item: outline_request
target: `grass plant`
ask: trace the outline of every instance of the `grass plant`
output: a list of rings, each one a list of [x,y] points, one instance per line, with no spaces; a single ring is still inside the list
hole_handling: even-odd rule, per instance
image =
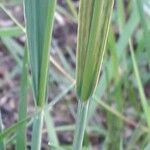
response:
[[[13,145],[18,150],[26,150],[28,145],[33,150],[39,150],[43,148],[55,150],[92,150],[95,146],[99,149],[110,150],[127,150],[138,149],[149,150],[150,144],[149,139],[150,129],[150,122],[149,115],[150,111],[149,102],[149,83],[150,79],[149,68],[149,47],[149,18],[150,14],[148,9],[150,5],[148,0],[136,0],[132,1],[128,0],[116,0],[115,6],[112,12],[113,0],[74,0],[58,1],[56,6],[56,0],[4,0],[0,2],[0,26],[0,64],[4,64],[5,57],[13,59],[13,69],[9,69],[5,66],[6,72],[0,67],[0,145],[0,149],[5,150]],[[18,115],[18,121],[7,127],[7,121],[8,114],[5,113],[5,105],[3,108],[3,101],[10,95],[5,93],[5,87],[9,84],[13,84],[14,90],[19,96],[19,101],[18,110],[14,113]],[[55,126],[54,119],[51,115],[55,109],[55,105],[61,101],[66,108],[72,118],[76,119],[76,127],[74,123],[68,124],[59,124]],[[28,89],[33,88],[34,106],[35,113],[32,115],[27,114],[27,109],[31,107],[27,105]],[[61,31],[59,38],[54,37],[52,42],[52,34],[55,15],[56,23],[55,33],[57,34],[59,25],[65,35],[62,40],[67,42],[62,44],[65,46],[58,45],[61,38]],[[73,144],[70,140],[69,143],[63,142],[60,135],[64,134],[70,132],[75,134]],[[74,87],[76,87],[76,93],[78,101],[77,116],[75,116],[73,101],[67,101],[64,105],[64,100],[75,98]],[[25,11],[25,25],[14,12],[20,10],[22,4],[24,5]],[[53,83],[57,83],[57,87],[60,93],[57,94],[57,90],[53,93],[50,92],[51,102],[48,101],[49,87],[53,89]],[[77,49],[77,58],[75,55],[75,45],[71,43],[76,40],[75,28],[78,24]],[[31,142],[26,136],[28,127],[33,127]],[[13,83],[14,80],[18,82],[18,75],[21,75],[21,81],[20,88]],[[93,137],[101,140],[93,146],[93,140],[89,140]],[[74,80],[75,69],[74,65],[76,63],[76,77]],[[112,13],[112,23],[110,27],[110,17]],[[16,100],[10,99],[11,103],[15,104]],[[24,43],[23,38],[26,34],[27,39]],[[1,75],[1,68],[4,75],[4,79]],[[49,70],[49,62],[53,64]],[[24,46],[27,41],[28,49]],[[49,52],[52,47],[52,56]],[[46,144],[41,140],[47,140]],[[46,132],[48,137],[43,136]],[[101,68],[103,61],[103,71]],[[106,47],[108,49],[105,54]],[[61,113],[60,109],[57,113]],[[78,6],[79,8],[79,16],[78,13]],[[43,129],[43,123],[45,128]]]
[[[55,8],[56,4],[56,0],[35,0],[29,1],[31,0],[26,0],[24,1],[25,11],[25,18],[26,22],[27,36],[30,59],[32,76],[34,96],[36,109],[37,114],[34,119],[33,125],[32,144],[31,149],[34,150],[40,150],[41,148],[42,130],[43,126],[44,110],[44,106],[46,102],[47,98],[47,84],[48,80],[49,60],[49,52],[51,41],[53,27],[54,17]]]
[[[113,0],[92,0],[94,1],[88,0],[81,0],[80,2],[79,17],[78,38],[77,49],[77,60],[76,81],[76,87],[78,99],[77,120],[74,140],[73,147],[74,150],[81,150],[84,136],[84,132],[86,127],[86,123],[88,111],[89,107],[90,99],[94,92],[98,82],[104,55],[108,34],[110,22],[110,17],[112,12],[113,4]]]

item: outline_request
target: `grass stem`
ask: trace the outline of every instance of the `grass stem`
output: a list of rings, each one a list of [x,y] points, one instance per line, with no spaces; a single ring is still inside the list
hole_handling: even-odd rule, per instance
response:
[[[137,63],[134,52],[133,45],[131,40],[129,40],[129,48],[131,55],[133,66],[135,75],[137,82],[139,92],[141,100],[141,102],[143,109],[144,113],[147,123],[147,124],[150,129],[150,116],[149,118],[150,111],[146,96],[144,92],[143,86],[142,83],[140,76],[140,75]]]
[[[20,98],[18,109],[19,109],[18,111],[19,121],[21,121],[23,119],[27,118],[27,101],[28,85],[28,52],[27,47],[25,47],[24,54],[23,64],[22,75],[21,83]],[[26,131],[27,123],[25,123],[20,127],[19,127],[17,131],[16,142],[16,150],[26,150],[27,139],[26,138]],[[22,107],[23,106],[25,107]]]
[[[82,145],[84,137],[85,130],[87,122],[87,117],[89,106],[89,102],[91,101],[84,102],[79,100],[78,103],[77,114],[76,127],[75,131],[75,135],[73,143],[73,150],[80,150],[82,149]]]
[[[36,116],[35,117],[33,124],[32,140],[31,146],[31,150],[40,150],[41,149],[41,145],[42,133],[43,122],[44,116],[44,112],[40,110],[39,110]]]

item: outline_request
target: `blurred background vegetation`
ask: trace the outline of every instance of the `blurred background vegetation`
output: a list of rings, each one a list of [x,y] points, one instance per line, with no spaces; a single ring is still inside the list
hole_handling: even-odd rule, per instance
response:
[[[149,0],[116,0],[115,2],[107,48],[99,83],[95,95],[93,99],[88,117],[89,121],[84,140],[84,144],[85,150],[98,150],[102,149],[111,150],[150,150],[150,118],[149,114],[150,90],[150,18],[150,4]],[[51,53],[49,58],[51,63],[51,67],[49,75],[49,94],[47,107],[49,111],[46,116],[42,142],[43,149],[50,149],[47,143],[50,142],[51,133],[55,138],[55,142],[57,141],[61,147],[65,147],[66,150],[69,149],[72,144],[77,101],[74,91],[76,53],[77,31],[77,19],[79,0],[58,0],[57,6],[57,10],[55,14],[55,23],[54,27]],[[20,80],[22,72],[23,55],[26,42],[23,7],[23,0],[1,0],[0,3],[0,130],[4,130],[5,135],[0,132],[0,139],[5,138],[8,150],[13,150],[15,146],[15,132],[18,128],[13,126],[18,121],[18,104],[20,93]],[[34,104],[31,89],[31,82],[29,82],[28,95],[28,116],[32,116],[34,109]],[[28,149],[30,149],[31,133],[31,124],[29,121],[27,134],[28,140]]]

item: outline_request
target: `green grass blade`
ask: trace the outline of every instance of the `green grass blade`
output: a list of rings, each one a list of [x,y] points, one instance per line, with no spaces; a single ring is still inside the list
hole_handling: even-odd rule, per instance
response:
[[[76,124],[77,124],[76,126],[74,139],[73,144],[73,150],[82,150],[82,146],[84,135],[85,130],[87,122],[87,118],[89,106],[89,101],[86,103],[83,102],[79,100],[78,104],[77,117]]]
[[[26,47],[24,52],[23,69],[22,73],[21,88],[20,94],[19,109],[19,121],[23,120],[22,119],[27,117],[27,99],[28,83],[28,51]],[[26,124],[25,122],[22,126],[17,129],[16,144],[16,150],[26,150],[26,140],[27,142],[26,135]]]
[[[75,19],[76,18],[78,17],[77,12],[74,6],[72,1],[70,0],[66,0],[66,1],[71,12]]]
[[[136,0],[137,4],[138,11],[140,18],[141,21],[140,21],[144,30],[145,33],[149,32],[148,31],[148,24],[147,26],[146,18],[144,14],[143,5],[144,5],[143,1],[139,0]]]
[[[48,110],[46,110],[45,113],[45,121],[47,128],[47,130],[49,138],[49,145],[51,146],[52,145],[56,147],[60,147],[59,142],[57,136],[57,135],[53,121],[50,115]],[[51,147],[52,150],[55,150],[55,147],[54,149]]]
[[[21,69],[22,67],[22,63],[19,57],[19,56],[22,52],[22,48],[14,39],[7,37],[3,38],[1,38],[2,41],[5,45],[7,49],[14,58],[15,60],[18,64]]]
[[[0,28],[0,36],[4,38],[5,37],[15,36],[15,37],[19,35],[22,35],[23,33],[21,29],[19,27],[15,26],[16,27],[6,27]]]
[[[41,107],[44,105],[46,97],[46,93],[48,69],[49,52],[49,48],[51,39],[53,26],[54,18],[54,14],[56,2],[56,0],[35,0],[29,1],[31,0],[24,0],[25,8],[26,25],[27,31],[27,37],[29,49],[31,68],[33,80],[33,86],[35,98],[39,107]]]
[[[130,51],[133,64],[135,75],[137,81],[139,93],[140,94],[141,102],[144,112],[148,127],[150,128],[150,118],[149,116],[150,112],[150,108],[147,101],[144,91],[141,80],[137,64],[133,48],[131,41],[129,41]]]
[[[37,107],[37,117],[34,118],[33,129],[32,140],[32,144],[31,149],[34,150],[40,150],[41,148],[42,126],[43,128],[43,111],[45,103],[47,96],[46,97],[47,89],[48,78],[49,58],[49,50],[51,42],[53,25],[54,19],[54,15],[56,4],[56,0],[35,0],[29,1],[31,0],[26,0],[24,1],[25,11],[26,27],[27,31],[27,38],[29,50],[31,67],[33,86],[34,95]]]
[[[115,36],[111,30],[109,33],[109,39],[108,43],[109,47],[111,47],[110,53],[112,64],[112,66],[111,64],[113,78],[112,79],[114,82],[114,97],[115,101],[114,102],[116,105],[117,110],[120,112],[122,112],[123,108],[123,104],[121,86],[122,85],[121,78],[119,71],[119,61],[116,49]],[[120,145],[122,138],[121,140],[122,134],[121,130],[123,127],[122,120],[120,120],[114,115],[107,111],[106,110],[107,116],[107,129],[108,127],[107,138],[106,136],[104,147],[105,145],[105,149],[109,150],[110,149],[119,149]],[[109,87],[107,91],[106,90],[107,95],[105,96],[109,103],[111,104],[114,101],[111,101],[111,93]],[[106,70],[106,77],[108,87],[109,85],[109,81],[110,75],[107,67]],[[115,137],[114,139],[114,135],[115,133]],[[115,123],[118,122],[117,124]]]
[[[117,117],[121,120],[127,123],[128,124],[132,125],[132,126],[136,127],[137,123],[132,120],[126,117],[111,106],[110,106],[104,102],[100,100],[99,99],[95,94],[93,97],[93,98],[97,104],[103,108]],[[149,128],[146,127],[142,125],[139,126],[139,127],[142,132],[145,133],[150,133]]]
[[[149,29],[146,18],[147,18],[145,14],[144,13],[143,5],[144,5],[143,1],[139,0],[136,0],[137,4],[138,11],[140,18],[140,22],[142,26],[144,33],[144,41],[146,42],[144,42],[146,50],[147,50],[149,55],[150,55],[150,50],[149,52],[150,46],[149,38],[150,39]]]
[[[118,19],[119,29],[121,32],[125,23],[125,16],[124,5],[124,1],[120,0],[118,0],[116,1],[117,5],[117,11]]]
[[[80,3],[79,25],[78,35],[77,58],[77,88],[77,93],[80,99],[85,101],[89,99],[90,95],[91,96],[95,89],[97,84],[100,72],[100,70],[105,50],[108,33],[109,29],[110,19],[111,11],[112,13],[113,0],[93,0],[95,1],[87,0],[81,0]]]
[[[14,124],[10,127],[6,129],[3,130],[0,134],[0,141],[1,141],[13,133],[17,133],[16,132],[18,129],[20,127],[26,123],[30,118],[28,118],[30,117],[26,118]]]
[[[23,27],[17,20],[5,7],[1,2],[0,4],[0,8],[2,8],[2,9],[12,20],[24,33],[25,31]]]
[[[79,97],[78,104],[78,109],[76,126],[75,135],[73,143],[73,149],[76,150],[81,150],[82,148],[83,139],[86,126],[88,110],[89,108],[89,100],[96,88],[98,81],[102,63],[106,45],[108,34],[110,22],[110,18],[113,6],[114,1],[112,0],[82,0],[80,1],[79,18],[78,36],[77,51],[77,59],[76,80],[76,84],[77,96]]]
[[[38,99],[39,105],[43,105],[44,103],[45,98],[46,100],[46,93],[48,74],[48,70],[49,66],[48,68],[49,60],[49,45],[51,44],[52,34],[54,20],[54,16],[56,5],[56,0],[51,0],[49,5],[48,12],[47,22],[48,22],[46,26],[45,27],[44,45],[42,55],[41,67],[40,76],[40,80],[39,87],[40,85],[39,92],[39,101]]]
[[[118,56],[123,56],[125,48],[127,47],[129,38],[130,38],[135,30],[135,29],[138,25],[140,21],[136,6],[135,2],[133,2],[134,7],[130,16],[130,17],[127,22],[124,26],[124,27],[121,34],[120,38],[119,38],[117,46]],[[120,60],[122,60],[122,57],[120,57]]]

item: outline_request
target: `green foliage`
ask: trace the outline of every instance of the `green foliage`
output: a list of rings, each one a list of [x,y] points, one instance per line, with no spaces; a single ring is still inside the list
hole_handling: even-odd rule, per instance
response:
[[[31,0],[26,0],[24,1],[25,11],[26,28],[27,32],[27,38],[29,50],[30,59],[32,76],[33,82],[33,88],[36,106],[37,106],[37,115],[34,119],[33,124],[32,145],[31,144],[32,150],[40,150],[41,148],[42,129],[43,125],[44,112],[43,110],[47,96],[47,85],[48,81],[49,63],[49,52],[51,41],[54,18],[54,15],[56,3],[56,0],[35,0],[29,1]]]
[[[4,54],[14,60],[15,66],[6,73],[4,79],[0,80],[0,89],[5,88],[5,84],[16,79],[16,75],[22,75],[21,92],[18,92],[20,104],[18,114],[19,118],[17,122],[6,128],[5,124],[6,122],[3,110],[1,110],[2,114],[2,121],[0,117],[0,149],[3,150],[13,144],[19,149],[26,149],[30,144],[33,150],[40,149],[41,144],[42,135],[48,134],[48,143],[42,143],[48,149],[57,150],[72,150],[72,143],[62,143],[59,135],[68,132],[75,133],[74,144],[74,149],[92,150],[93,146],[89,137],[94,137],[94,139],[100,139],[98,144],[94,145],[99,149],[118,150],[149,149],[150,130],[149,129],[150,124],[149,113],[149,83],[150,79],[149,68],[149,47],[149,28],[149,0],[138,0],[132,1],[116,0],[115,6],[113,11],[110,31],[108,32],[109,16],[108,14],[111,10],[111,6],[112,0],[82,0],[78,1],[68,0],[64,1],[62,6],[59,0],[55,10],[56,0],[24,0],[27,32],[20,19],[16,18],[12,12],[19,5],[23,3],[23,0],[12,0],[6,1],[4,0],[0,2],[0,18],[2,13],[9,21],[7,27],[3,26],[3,17],[0,21],[0,53]],[[71,100],[74,94],[72,92],[76,84],[77,83],[76,89],[79,100],[77,123],[76,129],[74,123],[64,124],[58,124],[55,127],[54,119],[51,115],[55,109],[55,105],[60,102],[65,104],[71,117],[75,119],[73,104]],[[54,11],[56,20],[56,34],[57,32],[57,26],[61,25],[63,32],[68,36],[63,38],[67,39],[67,45],[61,46],[58,44],[59,39],[53,38],[53,43],[51,47],[51,39],[54,17]],[[27,106],[27,90],[28,86],[33,88],[34,93],[35,107],[34,115],[30,115],[31,120],[26,113]],[[76,39],[76,34],[72,32],[77,23],[78,18],[80,20],[79,25],[77,41],[77,67],[76,72],[77,82],[75,82],[74,75],[75,70],[72,66],[75,62],[75,55],[74,51],[75,47],[70,44],[70,28],[71,30],[71,38]],[[27,68],[25,68],[24,51],[24,45],[22,40],[26,32],[29,50],[31,69],[31,74],[28,74]],[[32,142],[26,140],[26,128],[31,127],[33,124]],[[48,86],[54,90],[54,94],[50,92],[51,102],[46,101],[48,93]],[[104,58],[103,69],[101,69],[101,62],[106,48],[107,50]],[[57,83],[58,91],[54,89],[53,83]],[[50,48],[54,49],[51,57],[49,53]],[[105,46],[108,33],[108,45],[105,49]],[[79,18],[77,14],[78,4],[80,12]],[[49,61],[53,64],[49,71]],[[0,54],[0,63],[4,61]],[[46,126],[43,131],[43,121]],[[133,43],[128,44],[130,39]],[[56,113],[60,114],[59,109]],[[99,76],[100,70],[102,75]],[[82,140],[84,144],[82,148]]]
[[[33,82],[33,88],[37,106],[39,107],[43,107],[46,97],[47,81],[48,77],[49,51],[51,41],[52,33],[54,18],[54,14],[56,2],[56,0],[42,0],[44,1],[39,0],[35,0],[29,1],[31,0],[25,0],[24,5],[25,3],[25,15],[27,34],[27,38],[28,42],[30,59],[31,67]]]
[[[92,0],[94,1],[88,0],[82,0],[80,1],[79,20],[77,51],[77,76],[76,74],[77,82],[77,94],[81,100],[86,101],[87,101],[94,91],[96,87],[98,81],[103,58],[105,50],[107,39],[109,28],[110,19],[110,15],[112,10],[113,2],[113,0]]]
[[[80,1],[79,18],[78,34],[77,51],[77,60],[76,79],[76,83],[77,95],[79,99],[78,104],[78,108],[76,126],[74,139],[73,144],[73,149],[76,150],[81,150],[87,121],[87,117],[89,108],[89,100],[95,90],[98,83],[100,72],[101,67],[103,60],[108,34],[110,22],[110,19],[112,11],[114,1],[112,0],[92,0],[94,1],[88,0],[82,0]]]
[[[20,98],[19,105],[19,113],[18,111],[19,117],[19,121],[23,120],[21,119],[23,118],[27,118],[27,101],[28,85],[28,52],[27,48],[25,48],[24,53],[23,67],[21,84]],[[26,131],[27,125],[25,122],[22,126],[17,129],[17,134],[16,139],[17,143],[16,146],[16,150],[26,150],[27,139],[26,138]]]

